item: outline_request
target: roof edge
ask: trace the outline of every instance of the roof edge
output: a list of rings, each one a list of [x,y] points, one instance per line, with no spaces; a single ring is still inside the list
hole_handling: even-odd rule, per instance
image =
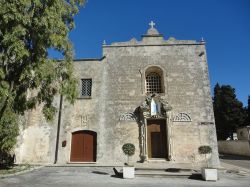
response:
[[[73,62],[78,61],[101,61],[107,57],[105,56],[100,57],[102,58],[85,58],[73,59]],[[56,61],[63,61],[63,59],[59,59]]]

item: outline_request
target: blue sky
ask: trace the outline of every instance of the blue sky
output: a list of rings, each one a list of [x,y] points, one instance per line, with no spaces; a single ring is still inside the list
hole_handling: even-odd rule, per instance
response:
[[[75,48],[75,58],[98,58],[102,56],[102,50],[101,46],[104,39],[108,43],[119,41],[127,41],[134,37],[140,40],[141,35],[145,33],[149,27],[148,24],[152,19],[156,23],[156,27],[160,33],[164,34],[166,40],[170,36],[179,39],[186,39],[199,40],[204,37],[207,49],[209,70],[212,90],[217,81],[221,84],[230,84],[235,88],[238,99],[247,105],[247,98],[250,93],[250,0],[89,0],[83,9],[82,7],[75,19],[76,23],[76,28],[69,34]]]

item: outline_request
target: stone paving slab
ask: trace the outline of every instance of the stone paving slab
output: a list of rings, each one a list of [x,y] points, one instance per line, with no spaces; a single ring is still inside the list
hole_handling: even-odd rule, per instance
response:
[[[202,186],[203,187],[212,186],[243,187],[249,187],[250,181],[250,177],[243,174],[235,173],[227,173],[222,170],[219,174],[220,179],[216,182],[212,182],[202,181],[201,179],[193,177],[194,178],[160,178],[138,177],[134,179],[123,179],[115,177],[112,168],[106,167],[44,167],[37,170],[16,176],[0,179],[0,187],[67,187],[72,187],[70,186],[79,187],[121,187],[136,187],[140,186],[147,187],[177,187],[181,186],[190,187]]]
[[[221,162],[221,165],[224,170],[228,170],[229,172],[229,170],[236,171],[240,172],[247,173],[250,175],[250,169],[245,168],[238,166],[223,162]]]

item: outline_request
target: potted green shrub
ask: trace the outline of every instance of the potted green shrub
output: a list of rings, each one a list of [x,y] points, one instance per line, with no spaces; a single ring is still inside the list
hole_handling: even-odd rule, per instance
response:
[[[122,149],[124,153],[127,157],[127,162],[123,168],[123,178],[134,178],[135,169],[133,165],[131,165],[130,161],[129,163],[129,158],[134,155],[135,151],[135,146],[131,143],[127,143],[122,146]]]
[[[204,145],[205,146],[200,146],[198,150],[200,154],[204,154],[205,156],[206,167],[201,168],[201,170],[202,178],[207,181],[216,181],[218,180],[217,169],[209,167],[209,165],[207,159],[207,154],[211,154],[212,152],[212,148],[210,146]]]

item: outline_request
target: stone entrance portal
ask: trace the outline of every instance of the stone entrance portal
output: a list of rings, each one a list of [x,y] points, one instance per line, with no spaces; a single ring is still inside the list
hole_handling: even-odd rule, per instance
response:
[[[140,141],[140,154],[141,162],[147,161],[149,159],[159,158],[169,160],[173,160],[172,153],[172,137],[171,139],[172,133],[171,126],[172,122],[170,120],[171,112],[172,108],[166,100],[161,97],[161,95],[153,93],[155,94],[148,95],[143,103],[138,108],[137,113],[137,120],[139,124],[140,130],[140,135],[139,133]]]
[[[79,131],[72,133],[71,150],[71,154],[70,161],[73,162],[95,162],[96,160],[96,133],[92,131]]]
[[[147,139],[148,157],[149,159],[154,158],[162,158],[167,159],[167,149],[166,124],[166,120],[158,119],[148,119],[147,122]]]

